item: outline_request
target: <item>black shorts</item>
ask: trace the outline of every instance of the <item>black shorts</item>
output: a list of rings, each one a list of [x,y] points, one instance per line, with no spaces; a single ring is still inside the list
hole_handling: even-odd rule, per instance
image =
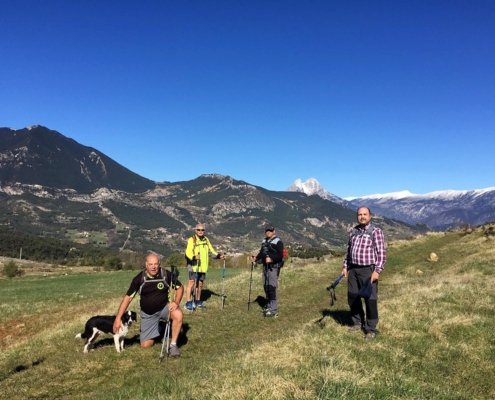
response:
[[[196,277],[196,273],[191,270],[188,270],[188,276],[189,280],[194,280],[199,279],[199,281],[204,282],[204,281],[206,277],[206,273],[198,273],[198,277]]]

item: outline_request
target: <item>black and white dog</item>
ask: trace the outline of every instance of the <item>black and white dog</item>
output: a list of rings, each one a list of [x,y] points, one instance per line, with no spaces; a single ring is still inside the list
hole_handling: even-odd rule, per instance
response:
[[[84,332],[76,335],[76,338],[80,338],[87,339],[83,350],[84,353],[88,353],[89,349],[97,338],[99,334],[104,333],[113,335],[116,350],[120,353],[124,348],[124,337],[127,335],[130,325],[137,320],[137,314],[133,311],[126,311],[122,317],[122,324],[118,333],[113,334],[113,325],[115,320],[115,316],[95,316],[90,318],[86,323]]]

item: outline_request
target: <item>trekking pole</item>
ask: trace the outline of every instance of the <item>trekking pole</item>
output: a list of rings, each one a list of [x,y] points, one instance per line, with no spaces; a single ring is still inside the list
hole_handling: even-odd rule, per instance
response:
[[[191,301],[191,312],[195,310],[195,302],[196,278],[196,274],[194,271],[194,263],[192,266],[192,270],[194,273],[194,284],[192,285],[189,293]]]
[[[222,276],[222,285],[221,304],[221,308],[223,311],[224,307],[225,301],[226,296],[225,293],[225,276],[226,266],[226,262],[225,257],[223,261]]]
[[[335,304],[336,300],[335,289],[337,286],[345,276],[344,274],[340,274],[331,285],[326,288],[326,290],[330,292],[330,306],[332,306]]]
[[[164,349],[165,345],[166,347],[167,360],[169,355],[170,341],[170,334],[171,324],[170,317],[171,313],[170,308],[170,304],[169,307],[164,335],[162,342],[162,344],[159,362],[161,363],[163,359],[164,355]],[[170,299],[172,298],[171,293],[172,288],[175,286],[178,274],[177,266],[172,266],[171,276],[170,295]]]
[[[170,331],[170,324],[171,326],[170,317],[170,311],[169,309],[165,330],[164,337],[163,337],[161,350],[159,362],[161,363],[163,359],[164,355],[164,349],[166,345],[166,351],[167,357],[168,359],[169,351]]]
[[[251,296],[252,283],[252,279],[253,271],[255,263],[253,260],[251,263],[250,280],[249,286],[248,303],[248,311],[250,310]]]
[[[199,265],[197,265],[196,267],[195,280],[194,297],[194,305],[195,303],[194,309],[196,310],[198,307],[200,300],[199,284],[200,280],[199,275]]]

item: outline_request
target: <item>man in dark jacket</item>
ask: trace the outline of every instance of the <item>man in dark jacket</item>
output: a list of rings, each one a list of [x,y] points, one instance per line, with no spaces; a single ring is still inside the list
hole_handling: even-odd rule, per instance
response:
[[[265,238],[262,242],[260,251],[256,256],[252,256],[252,261],[263,264],[263,284],[267,303],[264,309],[264,313],[265,317],[278,317],[277,291],[279,274],[283,263],[283,244],[280,238],[276,235],[275,228],[271,225],[267,225],[265,228]]]

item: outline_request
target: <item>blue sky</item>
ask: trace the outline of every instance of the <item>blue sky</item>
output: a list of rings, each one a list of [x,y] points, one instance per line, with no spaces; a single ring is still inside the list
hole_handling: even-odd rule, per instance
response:
[[[174,1],[0,1],[0,126],[18,128],[39,124],[60,132],[82,144],[96,148],[136,173],[156,181],[179,181],[192,179],[204,173],[219,173],[273,190],[284,190],[296,179],[316,178],[329,191],[342,197],[409,190],[418,194],[445,189],[475,189],[495,186],[495,1],[400,1],[224,1],[220,0]]]

